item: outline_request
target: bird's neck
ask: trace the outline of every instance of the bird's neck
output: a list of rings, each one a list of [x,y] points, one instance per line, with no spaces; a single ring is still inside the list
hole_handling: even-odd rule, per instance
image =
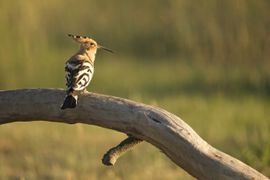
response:
[[[93,64],[95,60],[95,54],[97,53],[92,50],[90,50],[80,49],[78,53],[79,54],[84,56],[85,58],[85,60],[91,61]]]

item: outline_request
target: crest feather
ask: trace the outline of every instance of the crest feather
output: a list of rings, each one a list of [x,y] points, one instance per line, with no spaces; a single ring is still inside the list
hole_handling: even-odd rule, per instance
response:
[[[69,34],[67,35],[72,38],[74,40],[79,43],[82,43],[89,42],[90,38],[86,36],[75,35]]]

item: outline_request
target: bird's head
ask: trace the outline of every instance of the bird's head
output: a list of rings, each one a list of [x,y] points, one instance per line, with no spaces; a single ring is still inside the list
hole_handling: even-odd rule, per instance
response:
[[[72,38],[72,39],[80,44],[80,49],[83,51],[85,51],[91,54],[96,54],[97,49],[102,49],[107,51],[111,53],[113,53],[113,51],[112,50],[98,44],[97,43],[96,41],[90,38],[89,37],[76,35],[68,34],[68,36]]]

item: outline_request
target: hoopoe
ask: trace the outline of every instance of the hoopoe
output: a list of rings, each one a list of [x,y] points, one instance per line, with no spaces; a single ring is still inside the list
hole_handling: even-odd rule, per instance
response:
[[[78,43],[80,44],[80,48],[78,52],[76,53],[66,62],[65,69],[66,87],[67,85],[66,94],[67,94],[63,103],[61,107],[61,109],[71,108],[75,108],[77,104],[78,99],[78,95],[85,91],[87,86],[88,86],[93,76],[94,71],[94,67],[95,55],[97,51],[98,48],[103,49],[109,52],[113,53],[113,51],[107,48],[97,44],[96,41],[88,37],[68,34],[69,38],[70,37]]]

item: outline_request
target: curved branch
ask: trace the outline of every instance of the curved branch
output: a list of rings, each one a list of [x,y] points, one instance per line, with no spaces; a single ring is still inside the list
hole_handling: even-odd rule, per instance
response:
[[[110,150],[105,153],[102,159],[103,164],[106,165],[111,166],[109,165],[114,165],[117,160],[121,155],[130,150],[135,146],[141,142],[143,141],[143,140],[135,138],[135,137],[130,136],[124,140],[118,145],[117,146],[110,149]]]
[[[26,89],[22,90],[0,91],[0,124],[8,123],[18,121],[33,121],[42,120],[55,122],[72,123],[82,123],[96,125],[106,128],[112,129],[126,133],[138,139],[144,140],[152,144],[161,150],[174,162],[185,170],[191,175],[200,179],[267,179],[265,176],[238,160],[212,147],[199,136],[194,130],[178,117],[162,109],[155,107],[146,105],[121,98],[91,93],[86,93],[80,97],[77,108],[63,111],[59,108],[64,98],[65,94],[64,90],[50,89]]]

